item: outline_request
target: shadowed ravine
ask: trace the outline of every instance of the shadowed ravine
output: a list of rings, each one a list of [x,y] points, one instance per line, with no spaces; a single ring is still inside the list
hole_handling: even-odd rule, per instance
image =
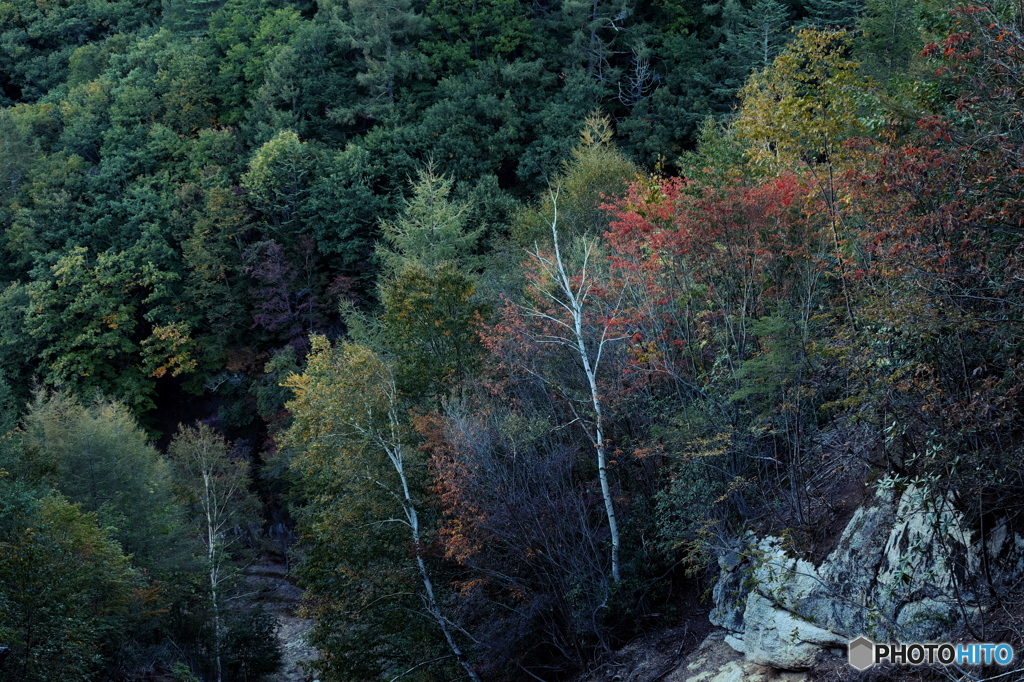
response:
[[[312,620],[300,618],[297,614],[303,591],[290,580],[284,563],[278,559],[265,556],[246,569],[246,582],[251,588],[253,603],[262,606],[278,618],[279,625],[275,633],[280,642],[283,654],[282,668],[278,673],[267,678],[267,682],[310,682],[315,679],[313,675],[304,671],[299,663],[316,659],[316,650],[304,642],[304,636],[314,624]]]

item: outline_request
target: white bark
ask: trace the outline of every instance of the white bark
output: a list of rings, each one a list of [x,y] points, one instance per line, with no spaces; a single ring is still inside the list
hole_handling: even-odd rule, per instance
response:
[[[208,553],[210,590],[211,590],[211,607],[213,612],[214,626],[214,638],[215,670],[217,682],[222,682],[221,647],[220,616],[218,598],[219,573],[218,538],[218,529],[217,510],[215,490],[211,484],[211,473],[210,469],[203,469],[202,474],[204,489],[201,500],[206,518],[206,541]]]
[[[620,538],[607,469],[607,456],[604,432],[601,395],[597,380],[598,371],[606,343],[623,339],[623,336],[609,337],[611,325],[609,320],[600,324],[596,347],[588,348],[584,331],[587,299],[594,284],[588,274],[588,266],[593,247],[589,242],[586,246],[576,285],[569,275],[561,252],[557,224],[557,194],[551,197],[554,211],[551,223],[554,251],[552,259],[540,254],[539,249],[531,254],[547,276],[555,282],[557,293],[544,292],[553,303],[567,314],[569,322],[534,308],[524,309],[527,315],[544,319],[563,331],[539,337],[539,342],[563,344],[579,356],[587,380],[593,413],[592,425],[586,432],[596,450],[598,473],[611,541],[611,569],[613,582],[621,581],[620,556]]]
[[[368,430],[355,425],[356,430],[361,432],[375,442],[385,453],[399,479],[402,490],[401,495],[406,524],[412,537],[416,564],[424,590],[423,598],[427,611],[439,627],[450,650],[463,668],[468,677],[475,682],[481,682],[452,633],[451,623],[445,618],[437,601],[431,579],[424,558],[417,509],[411,493],[407,475],[404,468],[405,459],[398,426],[401,422],[397,402],[397,389],[389,370],[385,377],[384,389],[387,402],[387,433],[382,433],[376,430]],[[372,409],[368,423],[373,424]]]
[[[196,444],[195,449],[187,453],[188,460],[179,462],[192,472],[195,481],[202,486],[197,490],[199,506],[204,524],[202,539],[206,546],[208,567],[207,574],[210,592],[210,603],[213,619],[213,648],[216,681],[221,682],[223,676],[221,651],[223,642],[221,585],[230,579],[230,571],[226,574],[222,569],[227,558],[226,551],[228,543],[225,536],[235,525],[237,508],[245,494],[244,486],[245,476],[244,467],[238,470],[218,449],[218,445],[204,440]]]

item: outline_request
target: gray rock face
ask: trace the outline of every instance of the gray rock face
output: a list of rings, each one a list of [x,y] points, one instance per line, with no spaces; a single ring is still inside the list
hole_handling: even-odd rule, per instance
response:
[[[749,561],[741,553],[751,541],[755,539],[752,533],[745,538],[736,542],[733,548],[719,557],[720,576],[713,589],[714,608],[709,616],[711,623],[729,631],[738,632],[743,631],[743,614],[750,585],[745,584],[750,578],[744,567],[749,567]]]
[[[749,596],[744,613],[745,629],[743,636],[743,647],[747,660],[757,664],[766,665],[788,670],[797,670],[809,667],[822,649],[843,647],[848,640],[842,636],[813,624],[803,617],[792,612],[781,609],[775,603],[756,592],[752,592]]]
[[[771,667],[763,666],[735,653],[726,642],[720,632],[711,633],[687,659],[685,663],[657,682],[807,682],[807,675],[802,673],[782,672]]]
[[[804,670],[826,649],[843,650],[849,641],[864,634],[875,641],[941,641],[966,621],[979,617],[982,597],[1003,590],[1024,575],[1024,539],[997,525],[983,538],[974,536],[949,500],[911,485],[898,497],[889,490],[878,493],[873,503],[859,508],[848,523],[835,550],[817,567],[787,553],[780,538],[768,537],[760,540],[748,533],[720,558],[721,574],[713,593],[716,604],[710,620],[729,631],[726,641],[753,663],[789,670]]]

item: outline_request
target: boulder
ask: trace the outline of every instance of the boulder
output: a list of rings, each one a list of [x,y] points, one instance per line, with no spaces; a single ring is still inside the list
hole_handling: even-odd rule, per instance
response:
[[[774,668],[757,664],[736,653],[733,648],[726,643],[727,637],[723,632],[719,631],[709,635],[687,659],[684,663],[659,680],[659,682],[806,682],[808,676],[804,673],[790,672],[781,672]]]
[[[754,592],[749,595],[744,615],[743,652],[749,662],[787,670],[801,670],[809,668],[824,649],[840,649],[848,643],[847,638],[813,624],[796,614],[782,609],[759,593]]]
[[[709,615],[711,623],[732,632],[743,631],[743,612],[750,589],[749,585],[751,565],[750,558],[746,553],[748,543],[755,539],[752,532],[745,537],[736,541],[728,551],[722,553],[719,558],[720,576],[713,589],[714,607]]]
[[[899,496],[890,490],[880,490],[871,503],[856,509],[831,554],[818,567],[789,554],[780,538],[768,537],[759,540],[751,533],[737,540],[720,558],[720,578],[713,592],[715,602],[711,622],[728,630],[724,640],[753,663],[789,670],[805,670],[822,651],[842,650],[849,641],[863,635],[877,641],[938,641],[950,638],[965,621],[976,619],[983,610],[982,596],[1005,590],[1024,577],[1024,538],[1012,533],[1003,521],[982,537],[975,537],[949,498],[910,484]]]

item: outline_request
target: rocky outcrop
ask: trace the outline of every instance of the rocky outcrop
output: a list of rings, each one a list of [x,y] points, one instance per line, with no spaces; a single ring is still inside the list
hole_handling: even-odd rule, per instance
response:
[[[647,634],[615,653],[614,660],[578,678],[579,682],[807,682],[807,673],[783,671],[749,661],[724,641],[725,631],[717,630],[691,644],[690,635],[680,628]]]
[[[802,682],[812,679],[835,679],[828,671],[852,671],[845,662],[847,643],[863,634],[876,641],[939,641],[960,635],[982,615],[993,598],[1019,591],[1024,579],[1024,540],[1003,523],[996,523],[982,533],[972,532],[950,501],[925,489],[909,485],[902,493],[882,490],[852,514],[832,552],[817,565],[791,555],[781,538],[745,535],[719,557],[720,576],[713,590],[714,607],[708,618],[719,628],[696,643],[693,633],[679,629],[649,634],[617,652],[614,660],[580,678],[580,682]]]
[[[261,605],[277,618],[278,624],[275,634],[283,654],[281,670],[267,677],[265,682],[315,682],[314,676],[302,666],[319,657],[319,653],[305,639],[314,622],[297,614],[302,597],[302,590],[289,579],[287,568],[283,562],[264,557],[257,563],[245,569],[245,578],[252,602]]]
[[[783,671],[752,661],[736,652],[725,640],[721,631],[709,635],[684,663],[662,678],[660,682],[806,682],[806,676],[800,673]]]
[[[936,641],[948,638],[958,629],[975,622],[988,600],[1024,577],[1024,540],[1000,524],[983,536],[971,532],[948,498],[932,494],[928,489],[911,486],[898,495],[889,490],[878,493],[874,502],[855,511],[833,552],[818,566],[789,555],[780,538],[745,536],[720,558],[721,576],[713,591],[715,606],[710,619],[729,633],[725,640],[750,662],[790,670],[806,669],[825,652],[841,653],[849,640],[864,634],[876,641]]]
[[[840,649],[849,640],[838,629],[819,624],[818,618],[829,606],[828,589],[815,567],[808,562],[789,556],[785,551],[779,538],[771,537],[758,541],[751,533],[721,559],[721,576],[713,591],[716,606],[710,615],[711,622],[727,630],[726,642],[752,662],[790,670],[806,669],[824,649]]]

